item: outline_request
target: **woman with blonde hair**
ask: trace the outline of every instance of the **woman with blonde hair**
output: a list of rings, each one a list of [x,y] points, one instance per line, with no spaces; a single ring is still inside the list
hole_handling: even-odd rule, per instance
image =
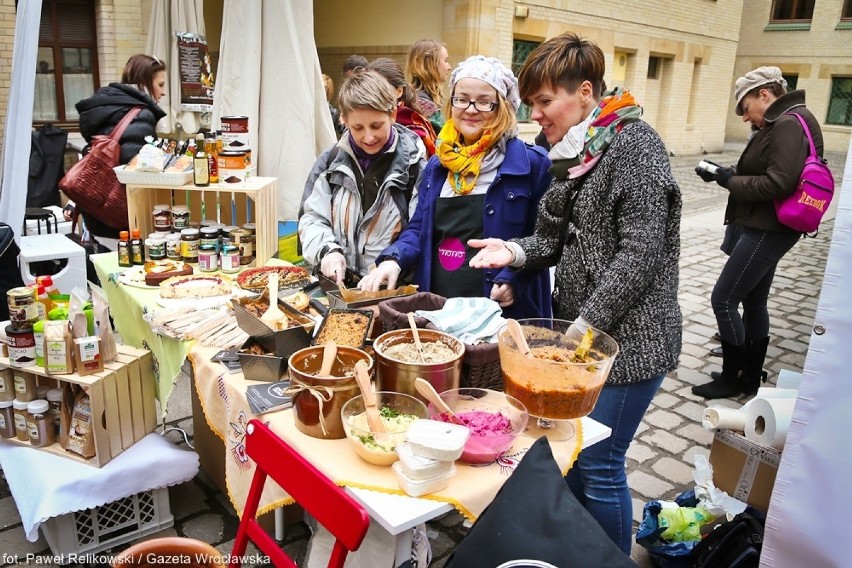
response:
[[[406,79],[417,93],[419,103],[424,115],[428,118],[437,133],[443,126],[445,120],[440,108],[444,102],[443,88],[446,83],[452,68],[448,61],[448,53],[446,47],[436,40],[430,39],[423,39],[414,43],[409,49],[407,59]]]
[[[523,237],[533,232],[539,202],[550,183],[549,162],[544,151],[518,140],[515,114],[520,103],[517,81],[512,72],[497,59],[476,55],[461,63],[454,71],[450,80],[451,97],[446,107],[449,118],[439,135],[436,154],[429,161],[418,189],[418,205],[408,228],[376,257],[378,267],[361,280],[361,289],[373,291],[385,283],[394,288],[401,273],[414,270],[413,278],[419,289],[447,297],[488,297],[500,304],[506,317],[549,317],[551,313],[549,274],[547,270],[472,269],[467,262],[477,250],[464,244],[470,239]]]

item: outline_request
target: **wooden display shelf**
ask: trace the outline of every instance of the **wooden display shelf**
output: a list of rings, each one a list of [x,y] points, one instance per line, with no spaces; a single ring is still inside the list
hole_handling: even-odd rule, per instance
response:
[[[155,380],[153,366],[153,356],[149,351],[119,344],[117,361],[105,364],[104,372],[83,376],[77,374],[61,375],[48,375],[42,367],[38,366],[16,369],[36,375],[38,385],[60,386],[64,381],[81,385],[89,395],[92,412],[96,456],[88,459],[63,449],[58,441],[50,446],[35,448],[97,467],[103,466],[156,428]],[[4,440],[19,445],[33,447],[30,443],[12,437]],[[8,357],[0,357],[0,368],[11,368]]]
[[[154,231],[152,214],[154,206],[159,204],[186,205],[190,208],[190,223],[202,222],[202,202],[205,210],[205,218],[229,225],[241,226],[249,221],[256,224],[255,253],[258,267],[277,254],[278,247],[277,194],[277,178],[261,177],[250,177],[244,182],[232,184],[218,183],[203,188],[191,184],[179,187],[160,185],[146,185],[126,184],[129,228],[139,228],[143,237]],[[236,216],[232,211],[232,200],[235,206]]]

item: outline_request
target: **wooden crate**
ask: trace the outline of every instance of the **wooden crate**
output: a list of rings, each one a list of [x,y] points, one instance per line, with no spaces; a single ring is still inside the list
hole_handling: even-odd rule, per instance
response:
[[[33,366],[21,370],[34,374],[39,385],[60,386],[65,382],[81,385],[88,393],[92,410],[96,456],[87,459],[63,449],[58,441],[50,446],[36,449],[45,451],[97,467],[101,467],[155,429],[157,423],[153,355],[149,351],[119,344],[117,360],[106,364],[103,372],[82,376],[76,374],[51,376],[46,374],[42,366]],[[14,437],[5,439],[11,443],[32,447],[29,442],[21,441]],[[9,358],[0,358],[0,368],[10,368]]]
[[[233,184],[212,184],[206,187],[198,187],[192,184],[178,187],[126,184],[129,228],[139,228],[143,237],[154,231],[152,213],[154,206],[159,204],[186,205],[190,208],[190,222],[198,223],[202,221],[202,203],[205,218],[229,225],[241,226],[246,222],[256,223],[255,255],[259,266],[277,254],[278,246],[277,195],[277,178],[252,177],[244,182]],[[231,208],[234,203],[235,215]]]

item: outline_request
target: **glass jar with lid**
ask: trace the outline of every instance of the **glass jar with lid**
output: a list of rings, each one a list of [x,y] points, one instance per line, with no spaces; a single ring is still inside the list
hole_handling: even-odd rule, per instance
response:
[[[172,225],[172,214],[170,206],[166,204],[158,204],[154,206],[152,213],[153,219],[153,224],[155,231],[166,232],[171,231]]]
[[[189,227],[190,211],[188,207],[183,205],[176,205],[171,208],[172,218],[172,228],[176,231],[180,231]]]
[[[189,263],[197,263],[200,238],[198,229],[192,228],[188,228],[181,230],[180,237],[181,241],[180,243],[181,257],[184,262]]]

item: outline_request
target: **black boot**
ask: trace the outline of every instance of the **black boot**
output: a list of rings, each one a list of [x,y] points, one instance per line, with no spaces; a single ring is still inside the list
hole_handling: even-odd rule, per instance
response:
[[[769,341],[769,337],[757,340],[746,338],[746,348],[744,352],[742,370],[742,388],[743,394],[750,395],[756,394],[761,384],[767,382],[767,373],[763,369],[763,365],[766,355]]]
[[[693,394],[709,399],[725,398],[739,395],[742,391],[742,385],[739,373],[742,368],[745,349],[743,347],[722,341],[723,355],[722,372],[718,379],[706,384],[698,386],[693,386],[691,390]]]

